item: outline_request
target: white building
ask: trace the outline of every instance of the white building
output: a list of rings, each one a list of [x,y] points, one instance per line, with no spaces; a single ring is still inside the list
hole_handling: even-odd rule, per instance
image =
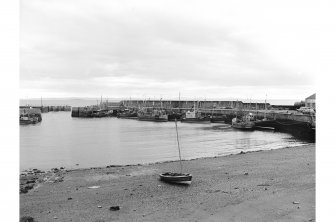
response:
[[[316,100],[316,95],[314,92],[314,94],[310,96],[305,99],[305,106],[311,108],[315,109],[316,107],[315,102],[316,104],[315,98]]]

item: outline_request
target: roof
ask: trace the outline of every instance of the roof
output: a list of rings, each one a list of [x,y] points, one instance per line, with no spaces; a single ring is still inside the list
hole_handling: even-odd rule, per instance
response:
[[[306,98],[307,99],[315,99],[316,97],[316,93],[314,93],[314,94]]]

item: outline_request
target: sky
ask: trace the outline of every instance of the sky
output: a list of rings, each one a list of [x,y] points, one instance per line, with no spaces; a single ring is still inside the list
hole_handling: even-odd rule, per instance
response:
[[[194,1],[172,0],[166,1],[92,0],[20,0],[20,98],[106,97],[113,98],[156,98],[171,99],[178,98],[179,91],[182,98],[195,99],[225,98],[258,99],[291,99],[302,100],[316,92],[317,76],[326,67],[319,65],[328,60],[328,43],[335,36],[333,15],[334,5],[330,2],[284,0],[280,1]]]

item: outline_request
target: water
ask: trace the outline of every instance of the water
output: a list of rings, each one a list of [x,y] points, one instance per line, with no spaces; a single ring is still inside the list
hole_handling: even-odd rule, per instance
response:
[[[161,123],[140,121],[128,119],[106,118],[84,119],[72,118],[70,112],[51,112],[42,114],[43,121],[35,125],[20,126],[20,170],[31,168],[47,169],[64,166],[68,168],[85,167],[96,167],[114,164],[138,164],[179,159],[174,121]],[[188,159],[227,155],[244,151],[265,150],[296,146],[307,144],[307,142],[295,139],[288,134],[270,131],[256,131],[248,132],[236,130],[225,124],[191,124],[178,122],[178,128],[181,150],[183,159]]]

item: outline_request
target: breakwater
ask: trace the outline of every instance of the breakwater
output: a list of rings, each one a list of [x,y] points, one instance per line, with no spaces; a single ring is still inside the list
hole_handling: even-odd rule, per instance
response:
[[[71,106],[64,105],[66,106],[28,106],[30,107],[24,106],[20,106],[20,109],[25,109],[29,108],[38,109],[43,113],[51,112],[66,111],[71,111]]]
[[[296,111],[296,109],[300,107],[292,106],[272,106],[268,103],[244,103],[241,101],[179,101],[147,100],[124,100],[117,103],[101,103],[100,105],[83,107],[73,107],[71,117],[111,117],[116,116],[126,110],[130,110],[133,112],[137,112],[140,108],[165,109],[169,116],[169,120],[175,120],[170,116],[177,115],[182,115],[187,111],[195,108],[204,116],[212,117],[213,121],[215,118],[230,125],[232,119],[237,116],[239,117],[249,113],[253,113],[257,120],[267,119],[267,121],[258,121],[256,126],[261,127],[271,127],[278,131],[287,132],[295,136],[303,138],[307,138],[311,140],[315,140],[315,115],[303,114]]]

